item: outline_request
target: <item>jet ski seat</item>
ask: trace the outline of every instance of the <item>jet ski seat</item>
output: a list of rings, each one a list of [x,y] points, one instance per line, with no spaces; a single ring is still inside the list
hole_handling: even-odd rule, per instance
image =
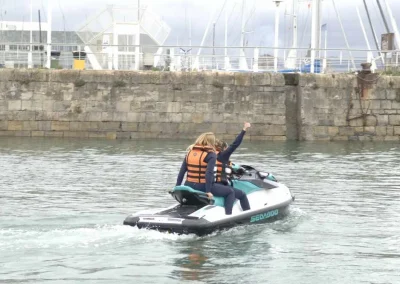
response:
[[[180,204],[185,205],[198,205],[202,204],[207,205],[212,205],[224,207],[225,201],[225,197],[219,197],[215,196],[210,200],[204,192],[196,190],[188,186],[175,186],[170,193]],[[248,195],[251,193],[263,189],[247,181],[233,180],[233,188],[241,190]]]
[[[176,200],[181,204],[188,205],[197,205],[199,204],[212,205],[224,207],[224,203],[225,201],[223,197],[217,197],[215,196],[211,199],[209,199],[207,195],[204,192],[196,190],[188,186],[175,186],[171,192],[171,196],[172,194]]]

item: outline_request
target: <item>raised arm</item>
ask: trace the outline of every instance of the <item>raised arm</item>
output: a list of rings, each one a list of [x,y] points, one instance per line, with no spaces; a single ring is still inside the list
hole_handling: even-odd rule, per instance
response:
[[[218,154],[218,160],[221,162],[228,162],[232,154],[241,144],[243,140],[243,138],[248,128],[252,125],[249,124],[251,123],[245,122],[242,130],[231,145],[229,145],[227,149],[223,151]]]

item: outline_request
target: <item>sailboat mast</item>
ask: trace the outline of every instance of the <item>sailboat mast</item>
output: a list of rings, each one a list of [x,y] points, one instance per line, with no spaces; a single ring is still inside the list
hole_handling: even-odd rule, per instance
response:
[[[241,32],[240,47],[239,64],[239,68],[243,70],[247,70],[248,68],[245,51],[244,46],[245,48],[245,24],[246,26],[245,14],[246,0],[242,0],[241,23]]]
[[[47,20],[48,18],[47,37],[47,57],[46,68],[50,69],[51,67],[51,49],[52,49],[51,45],[52,41],[51,42],[52,32],[52,0],[48,0],[48,15]]]
[[[137,14],[138,22],[140,22],[140,0],[136,1],[138,2],[137,6],[138,4],[138,13]]]
[[[191,14],[189,17],[189,45],[191,49],[192,46],[192,23]]]
[[[350,50],[349,44],[345,32],[342,21],[336,6],[335,1],[336,0],[332,0],[333,6],[339,22],[346,45],[347,49],[349,53],[350,57],[354,70],[356,70],[356,67],[354,59],[351,51]]]
[[[318,54],[319,54],[320,50],[321,25],[321,0],[313,0],[312,5],[312,27],[311,34],[311,67],[310,72],[314,74],[315,63],[315,59]]]
[[[280,3],[283,1],[281,0],[274,0],[275,4],[276,4],[275,17],[275,24],[274,43],[274,48],[275,46],[274,53],[274,72],[277,72],[278,70],[278,56],[279,52],[278,48],[279,44],[279,25],[280,7]]]
[[[298,29],[297,25],[298,21],[297,16],[297,8],[298,0],[293,0],[292,7],[292,11],[293,15],[291,16],[293,17],[292,21],[293,37],[292,44],[292,48],[296,49],[298,44],[298,40],[297,37],[298,33],[297,29]]]
[[[33,67],[32,60],[32,51],[33,45],[32,47],[33,37],[32,33],[33,25],[33,0],[30,0],[30,46],[28,56],[28,68],[32,68]]]
[[[380,51],[380,47],[378,41],[374,27],[373,27],[369,11],[366,1],[367,0],[363,0],[364,7],[366,11],[367,15],[367,16],[369,23],[376,47],[377,50],[381,58],[383,65],[384,63],[384,59],[383,55]]]
[[[224,69],[227,70],[229,69],[229,65],[228,48],[227,50],[228,42],[228,10],[226,10],[225,15],[225,26],[224,43]]]
[[[240,45],[242,48],[243,51],[245,36],[245,21],[244,17],[245,5],[245,0],[242,0],[242,4],[241,17],[241,32]]]
[[[357,13],[360,23],[361,28],[364,36],[364,38],[366,42],[368,50],[371,50],[371,47],[369,43],[368,37],[366,33],[364,25],[360,14],[358,6],[356,6],[356,9]]]
[[[386,0],[383,0],[386,6],[387,12],[388,10],[389,18],[390,20],[395,34],[395,38],[397,46],[397,48],[400,48],[400,34],[397,25],[396,20],[394,19],[392,11],[389,5]]]
[[[378,7],[380,11],[380,13],[382,17],[384,24],[387,33],[390,33],[389,25],[388,24],[382,8],[381,4],[379,0],[376,0],[377,2]]]
[[[42,36],[41,21],[41,17],[40,10],[38,10],[39,29],[39,38],[40,44],[39,48],[40,52],[41,66],[43,69],[43,58],[42,47],[43,49],[42,40]]]

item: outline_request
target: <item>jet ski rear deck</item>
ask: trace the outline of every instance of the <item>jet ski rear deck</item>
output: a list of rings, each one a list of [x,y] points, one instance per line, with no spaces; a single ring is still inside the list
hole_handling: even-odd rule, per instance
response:
[[[245,224],[257,224],[271,222],[283,217],[288,213],[288,208],[294,199],[289,189],[284,185],[275,181],[267,179],[268,175],[258,171],[251,167],[246,166],[246,174],[233,181],[233,186],[246,192],[252,210],[242,211],[239,201],[234,203],[232,215],[225,215],[224,200],[222,197],[215,197],[210,200],[204,192],[194,190],[186,186],[177,186],[169,193],[180,203],[152,214],[132,214],[125,219],[124,224],[141,228],[156,230],[163,232],[169,232],[181,234],[190,234],[203,235],[211,233],[217,230],[222,230]]]

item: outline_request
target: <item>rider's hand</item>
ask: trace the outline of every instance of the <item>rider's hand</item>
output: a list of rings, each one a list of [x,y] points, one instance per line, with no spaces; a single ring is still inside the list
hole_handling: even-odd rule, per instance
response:
[[[240,168],[236,170],[236,174],[240,175],[244,175],[246,172],[246,170],[242,167],[240,167]]]
[[[249,122],[245,122],[244,125],[243,130],[246,131],[247,129],[247,128],[251,127],[251,124]]]
[[[213,198],[213,194],[211,192],[207,192],[206,194],[210,200],[211,199]]]

